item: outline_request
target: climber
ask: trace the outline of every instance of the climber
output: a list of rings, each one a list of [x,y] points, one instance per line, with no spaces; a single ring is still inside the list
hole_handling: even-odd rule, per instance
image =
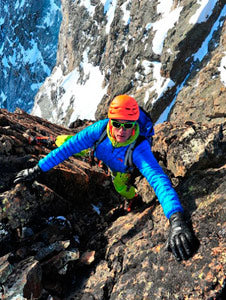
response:
[[[140,129],[138,122],[140,111],[139,107],[135,99],[127,95],[119,95],[114,98],[110,105],[108,113],[108,119],[100,120],[89,126],[70,138],[59,147],[50,152],[47,156],[41,159],[35,167],[20,171],[15,177],[14,182],[16,184],[20,182],[33,181],[44,172],[48,171],[71,156],[84,150],[95,146],[95,157],[104,162],[111,171],[114,185],[116,190],[123,196],[130,200],[137,198],[137,191],[130,181],[131,172],[135,168],[128,167],[124,162],[128,147],[139,139]],[[193,249],[193,235],[184,218],[183,210],[176,191],[174,190],[168,177],[163,171],[152,153],[150,143],[146,138],[142,138],[136,145],[132,153],[133,166],[145,177],[154,190],[164,211],[165,216],[169,219],[170,227],[169,235],[167,243],[169,251],[172,251],[177,260],[182,260],[187,259],[192,255]],[[106,137],[98,143],[99,140],[106,129]]]

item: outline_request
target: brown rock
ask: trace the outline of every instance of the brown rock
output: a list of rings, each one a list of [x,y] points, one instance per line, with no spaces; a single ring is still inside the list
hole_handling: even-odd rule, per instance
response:
[[[20,262],[15,268],[13,273],[8,277],[7,282],[4,283],[4,291],[3,298],[8,299],[18,298],[23,299],[40,298],[42,291],[42,282],[41,284],[42,276],[42,271],[41,267],[37,261],[30,257],[25,260]]]
[[[226,134],[225,123],[212,125],[198,123],[188,120],[182,123],[164,123],[155,127],[155,135],[153,141],[153,152],[166,172],[170,176],[184,206],[187,217],[191,219],[194,232],[200,243],[193,257],[179,264],[165,248],[169,228],[169,224],[164,215],[161,207],[153,192],[144,179],[138,177],[136,184],[146,204],[127,215],[121,213],[122,200],[114,191],[111,184],[105,184],[111,179],[97,166],[91,167],[86,161],[73,157],[31,184],[10,184],[15,173],[23,168],[34,164],[41,157],[50,151],[55,145],[29,145],[27,132],[34,137],[40,133],[44,136],[53,136],[78,130],[81,126],[70,130],[50,123],[42,119],[33,117],[20,111],[13,115],[1,109],[0,114],[2,118],[0,129],[4,141],[9,141],[11,146],[5,151],[2,143],[0,162],[1,172],[0,209],[0,253],[0,275],[2,287],[2,297],[31,297],[32,294],[41,299],[56,297],[56,299],[137,299],[171,299],[187,297],[191,299],[205,299],[220,297],[224,294],[226,231],[225,207],[226,173],[225,161],[226,143]],[[92,208],[92,204],[100,205],[100,216]],[[31,235],[22,235],[25,227],[30,228]],[[83,258],[79,259],[79,253],[85,253]],[[19,147],[21,152],[17,153]]]

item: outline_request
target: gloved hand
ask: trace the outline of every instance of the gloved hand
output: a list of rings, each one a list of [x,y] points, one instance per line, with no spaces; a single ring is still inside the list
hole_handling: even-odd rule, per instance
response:
[[[181,212],[177,212],[172,215],[169,220],[170,222],[170,229],[167,245],[169,251],[170,249],[178,261],[188,259],[192,254],[193,247],[194,237],[185,220],[184,219],[183,215]]]
[[[19,172],[15,177],[13,183],[16,184],[22,182],[27,182],[35,180],[43,171],[41,169],[37,164],[36,166],[31,168],[25,169]]]

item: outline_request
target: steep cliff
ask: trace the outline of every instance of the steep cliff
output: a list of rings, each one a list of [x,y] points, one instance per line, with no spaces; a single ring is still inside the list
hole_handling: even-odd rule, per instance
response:
[[[63,20],[60,31],[56,66],[37,94],[32,116],[17,108],[14,114],[4,109],[0,110],[0,299],[79,300],[144,300],[155,299],[224,300],[226,295],[226,211],[225,202],[226,178],[225,67],[225,24],[226,6],[224,0],[205,1],[181,0],[142,1],[104,0],[61,0]],[[72,157],[31,183],[13,184],[13,178],[19,170],[35,165],[38,160],[55,148],[54,139],[58,134],[73,134],[92,123],[92,119],[105,117],[109,102],[114,95],[125,92],[135,96],[141,105],[148,110],[157,123],[170,118],[171,122],[156,124],[153,142],[153,153],[171,180],[178,193],[196,237],[195,253],[189,260],[178,263],[170,252],[165,249],[169,228],[169,224],[153,191],[143,177],[136,178],[137,189],[143,200],[142,205],[130,214],[123,211],[123,199],[114,191],[109,174],[97,166],[90,166],[88,158]],[[31,1],[17,1],[12,9],[26,7],[31,13]],[[12,60],[16,52],[11,49],[8,70],[14,71]],[[49,137],[49,143],[39,143],[37,136]],[[37,65],[32,60],[26,70]],[[6,7],[1,0],[0,7],[6,11]],[[12,83],[16,93],[16,84],[13,76]],[[27,19],[23,17],[20,21],[28,24]],[[81,121],[76,118],[86,118],[90,121]],[[18,79],[18,85],[27,90]],[[38,77],[43,72],[35,71]],[[5,55],[0,63],[6,62]],[[0,56],[3,51],[0,45]],[[70,124],[70,128],[64,126]]]
[[[89,1],[82,1],[62,0],[62,9],[63,19],[60,31],[58,53],[56,66],[51,75],[45,82],[36,97],[33,113],[60,124],[68,124],[79,118],[101,118],[106,115],[107,106],[114,95],[121,93],[127,93],[133,95],[145,109],[149,111],[154,121],[162,122],[167,119],[170,108],[175,105],[170,117],[173,120],[177,118],[220,123],[225,116],[225,42],[225,19],[226,11],[225,0],[206,1],[181,0],[141,1],[122,0],[105,1],[101,0]]]
[[[91,167],[86,159],[72,157],[32,183],[11,184],[16,172],[26,167],[34,165],[37,161],[55,147],[53,143],[36,143],[35,137],[55,137],[59,134],[73,134],[90,123],[78,122],[70,129],[55,125],[43,119],[29,115],[19,110],[14,115],[5,110],[0,110],[0,246],[0,299],[34,299],[123,300],[165,299],[214,300],[224,300],[226,293],[225,273],[226,269],[225,257],[226,249],[226,212],[225,201],[226,179],[226,124],[215,124],[203,125],[193,122],[169,123],[160,124],[155,127],[156,134],[153,140],[153,152],[170,177],[180,197],[188,219],[190,219],[197,239],[196,251],[191,259],[178,263],[170,252],[164,250],[169,230],[169,225],[155,196],[144,178],[137,178],[137,186],[144,201],[143,205],[131,213],[125,214],[122,208],[123,200],[115,193],[108,174],[97,166]]]

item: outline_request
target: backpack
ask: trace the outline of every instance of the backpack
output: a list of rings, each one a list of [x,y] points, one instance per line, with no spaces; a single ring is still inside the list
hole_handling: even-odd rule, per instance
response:
[[[139,125],[140,129],[140,134],[138,138],[132,143],[129,146],[126,152],[124,163],[125,166],[127,166],[129,171],[133,170],[134,168],[132,157],[133,151],[144,139],[147,139],[150,143],[151,145],[152,141],[152,137],[154,133],[153,123],[150,116],[139,106],[140,114],[138,121],[137,121]],[[94,145],[90,154],[90,157],[93,162],[94,159],[94,153],[97,147],[107,136],[107,132],[106,128],[105,128],[99,139],[98,139]]]

